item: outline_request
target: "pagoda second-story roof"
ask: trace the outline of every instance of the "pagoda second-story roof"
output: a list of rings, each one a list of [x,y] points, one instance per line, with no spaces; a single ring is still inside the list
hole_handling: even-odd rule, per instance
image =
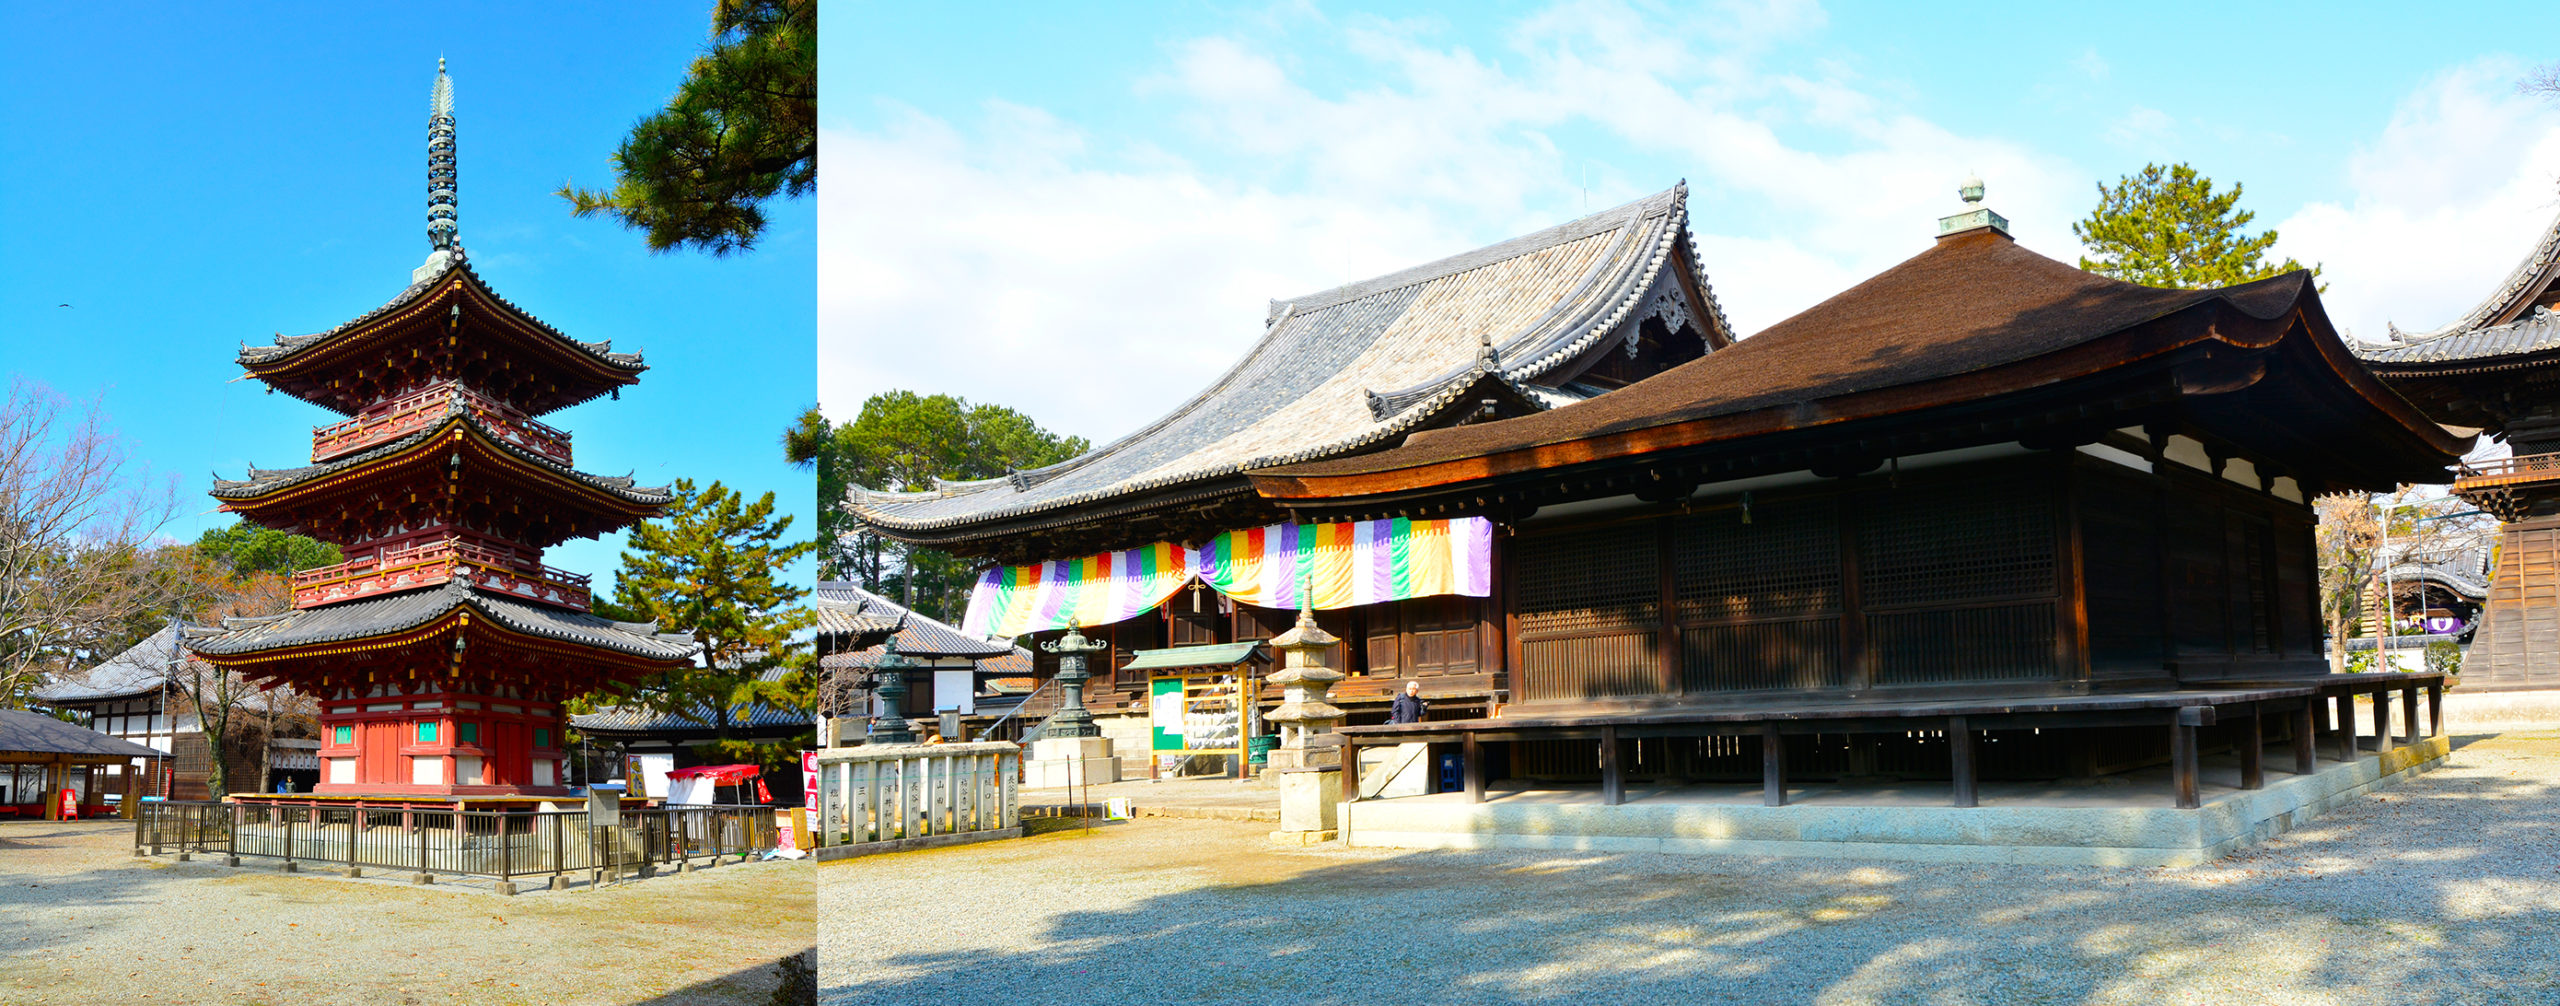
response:
[[[1435,421],[1491,380],[1510,386],[1514,398],[1543,404],[1552,400],[1540,383],[1560,385],[1575,375],[1568,367],[1673,296],[1678,317],[1714,347],[1730,342],[1730,333],[1689,243],[1684,185],[1566,224],[1408,270],[1271,304],[1264,335],[1223,377],[1160,419],[1121,439],[1060,464],[985,480],[942,483],[924,492],[850,491],[847,507],[862,522],[889,536],[940,540],[1021,529],[1040,515],[1099,512],[1147,493],[1176,504],[1186,487],[1231,484],[1240,493],[1245,470],[1375,448]]]
[[[402,390],[391,382],[420,376],[453,378],[536,416],[586,401],[635,383],[646,368],[640,354],[613,352],[610,342],[583,342],[571,338],[494,292],[459,249],[437,253],[413,275],[413,282],[388,303],[324,332],[278,338],[274,345],[242,347],[239,365],[275,389],[348,416]]]
[[[300,610],[262,618],[230,620],[230,631],[187,642],[188,649],[222,663],[236,663],[235,658],[392,636],[435,625],[467,610],[517,634],[617,653],[646,660],[672,662],[689,658],[698,649],[691,634],[660,632],[654,623],[624,623],[587,613],[520,601],[481,588],[458,578],[439,586],[371,599]]]
[[[1732,346],[1606,395],[1522,418],[1419,432],[1396,449],[1256,471],[1256,489],[1297,508],[1325,499],[1410,497],[1501,480],[1550,480],[1560,468],[1673,452],[1774,450],[1773,437],[1845,437],[1860,424],[1923,422],[1924,413],[1952,417],[1959,408],[1977,426],[1994,402],[2038,402],[2038,410],[2084,410],[2100,403],[2077,399],[2101,377],[2175,367],[2143,387],[2191,397],[2280,384],[2305,411],[2248,415],[2266,436],[2293,436],[2287,425],[2355,420],[2358,449],[2322,455],[2365,479],[2420,478],[2454,459],[2470,442],[2428,420],[2352,358],[2328,322],[2307,273],[2296,272],[2223,289],[2189,290],[2137,286],[2087,272],[2020,247],[2002,231],[1984,228],[1947,235],[1919,255]]]
[[[372,492],[412,489],[430,483],[440,488],[452,481],[458,489],[481,486],[501,476],[537,487],[547,507],[580,519],[553,523],[549,535],[524,534],[512,537],[534,547],[547,547],[572,537],[616,529],[651,515],[674,499],[668,487],[640,487],[631,476],[604,476],[578,471],[515,443],[476,414],[457,406],[441,422],[342,458],[286,469],[251,469],[244,480],[216,480],[210,494],[232,509],[266,526],[284,530],[301,524],[276,515],[329,504],[324,501]]]

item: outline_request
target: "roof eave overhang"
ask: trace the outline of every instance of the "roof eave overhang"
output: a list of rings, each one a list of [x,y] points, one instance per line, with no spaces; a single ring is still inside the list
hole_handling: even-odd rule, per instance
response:
[[[517,347],[571,375],[583,377],[596,386],[542,401],[536,415],[591,400],[624,386],[635,385],[648,366],[636,361],[626,364],[600,357],[496,294],[468,266],[460,266],[435,281],[433,288],[395,309],[362,318],[313,341],[254,362],[243,357],[239,362],[248,374],[289,395],[348,416],[360,411],[363,403],[347,403],[321,383],[325,372],[383,341],[395,341],[423,329],[449,327],[436,323],[437,316],[451,317],[453,310],[467,309],[510,337]]]

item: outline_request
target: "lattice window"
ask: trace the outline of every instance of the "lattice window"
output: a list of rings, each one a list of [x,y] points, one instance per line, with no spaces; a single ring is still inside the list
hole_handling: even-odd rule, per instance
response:
[[[1522,636],[1638,630],[1650,629],[1661,618],[1657,526],[1651,523],[1630,523],[1519,538],[1513,557]]]
[[[1838,510],[1830,500],[1796,500],[1762,504],[1751,512],[1752,523],[1743,523],[1741,512],[1721,512],[1684,518],[1676,525],[1674,542],[1675,590],[1680,618],[1684,623],[1814,615],[1838,612],[1841,602]]]
[[[1526,641],[1522,646],[1524,668],[1515,681],[1523,702],[1636,697],[1661,693],[1660,661],[1651,631],[1620,635],[1587,636]]]
[[[2054,504],[2050,497],[2032,488],[1994,485],[1905,490],[1874,496],[1862,516],[1859,538],[1862,603],[1866,608],[1953,604],[2009,597],[2052,596],[2057,590]]]
[[[1763,622],[1686,628],[1683,632],[1683,689],[1690,693],[1771,689],[1830,689],[1848,685],[1839,657],[1840,622],[1836,617],[1801,621]]]
[[[2055,650],[2057,622],[2054,604],[2046,603],[1870,615],[1866,620],[1868,642],[1878,684],[1919,684],[2055,678],[2059,672]]]

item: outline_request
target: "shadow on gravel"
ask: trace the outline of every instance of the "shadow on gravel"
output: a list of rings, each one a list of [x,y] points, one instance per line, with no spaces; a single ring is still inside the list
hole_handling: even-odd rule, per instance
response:
[[[795,984],[784,963],[796,958],[806,960],[805,952],[773,963],[752,966],[627,1005],[632,1006],[815,1006],[814,983],[804,979]]]
[[[1970,866],[1618,854],[1420,852],[1343,865],[1249,869],[1236,863],[1279,862],[1269,850],[1159,836],[1160,862],[1097,867],[1115,874],[1204,879],[1123,910],[1072,910],[1024,919],[1020,937],[1006,940],[1003,919],[970,929],[1022,951],[948,953],[876,948],[882,971],[909,976],[822,990],[830,1006],[940,1002],[1163,1002],[1339,1004],[1597,1002],[1973,1002],[2334,1001],[2339,1002],[2560,1001],[2552,938],[2560,925],[2560,789],[2550,771],[2560,757],[2538,757],[2516,772],[2436,773],[2318,820],[2270,845],[2192,869]],[[1077,902],[1081,855],[1021,875],[1023,905]]]

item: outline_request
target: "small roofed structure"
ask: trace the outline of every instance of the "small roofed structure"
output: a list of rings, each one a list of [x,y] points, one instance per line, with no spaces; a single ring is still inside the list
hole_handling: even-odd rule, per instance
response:
[[[930,719],[942,713],[957,712],[964,722],[982,728],[1020,705],[1021,696],[992,688],[992,680],[1028,675],[1031,655],[1010,643],[976,637],[847,581],[821,581],[812,599],[821,616],[822,634],[832,622],[836,639],[822,643],[819,663],[827,677],[822,689],[822,707],[835,717],[868,721],[888,712],[877,707],[875,675],[890,640],[909,663],[905,676],[907,688],[898,713],[912,720]]]
[[[93,767],[141,763],[152,764],[167,754],[37,713],[21,710],[0,710],[0,765],[9,775],[1,777],[0,812],[10,816],[37,816],[49,820],[63,819],[59,796],[65,789],[74,792],[83,815],[106,812],[102,794],[80,778]],[[137,776],[129,773],[121,777],[127,786],[123,795],[128,807],[140,798]]]
[[[1396,449],[1255,471],[1256,490],[1301,521],[1491,519],[1509,699],[1497,718],[1341,728],[1354,743],[1500,741],[1514,774],[1597,775],[1617,803],[1631,756],[1653,773],[1764,772],[1771,802],[1784,801],[1787,763],[1821,775],[1951,777],[1958,806],[1971,806],[1976,778],[2085,778],[2169,760],[2178,806],[2197,805],[2197,743],[2241,751],[2244,787],[2255,787],[2261,740],[2289,732],[2307,774],[2316,713],[2343,688],[2417,688],[2438,678],[2326,674],[2310,499],[2319,493],[2441,480],[2472,438],[2443,429],[2366,370],[2341,341],[2305,272],[2214,290],[2155,289],[2094,275],[2018,246],[1996,214],[1977,209],[1948,218],[1931,248],[1755,336],[1604,397],[1525,417],[1415,433]]]
[[[2497,567],[2462,674],[2466,687],[2477,689],[2560,689],[2560,216],[2555,216],[2523,260],[2477,304],[2452,322],[2429,332],[2409,333],[2392,327],[2388,343],[2353,346],[2375,373],[2441,423],[2482,430],[2504,440],[2509,456],[2464,464],[2451,484],[2457,495],[2501,520]]]

